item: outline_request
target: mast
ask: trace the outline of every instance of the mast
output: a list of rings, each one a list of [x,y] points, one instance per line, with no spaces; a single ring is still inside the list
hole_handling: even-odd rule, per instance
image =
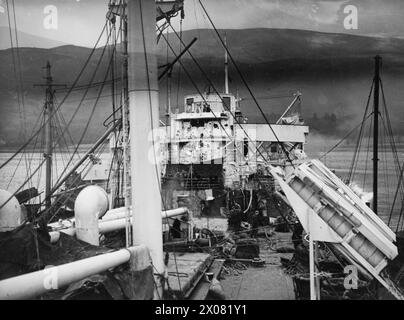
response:
[[[225,50],[225,59],[224,63],[225,71],[225,94],[228,94],[229,92],[228,74],[228,61],[227,44],[227,38],[225,34],[224,41],[226,47]]]
[[[379,130],[378,126],[379,112],[379,96],[380,74],[380,69],[381,57],[377,55],[375,58],[375,64],[374,87],[374,108],[373,112],[374,118],[373,146],[373,211],[378,215],[378,140]]]
[[[54,111],[54,87],[64,87],[67,85],[61,84],[54,84],[53,79],[51,75],[51,66],[48,60],[44,69],[46,69],[46,75],[45,80],[47,81],[43,84],[34,84],[34,87],[45,87],[46,89],[45,93],[46,95],[44,107],[44,120],[46,124],[45,129],[45,145],[46,149],[44,153],[45,161],[46,165],[45,174],[46,174],[45,181],[45,205],[46,209],[50,209],[51,205],[51,196],[56,189],[57,188],[52,188],[52,177],[53,143],[54,145],[53,136],[53,131],[54,131],[52,118]]]
[[[163,256],[162,221],[161,216],[162,206],[161,202],[160,185],[159,143],[157,133],[159,126],[159,106],[157,72],[156,41],[156,4],[154,0],[127,0],[128,46],[128,80],[129,102],[130,141],[131,188],[133,215],[133,244],[138,245],[142,244],[146,245],[150,252],[155,273],[162,278],[165,272],[165,266]],[[155,298],[162,297],[162,285],[157,281],[155,293]]]
[[[44,155],[46,159],[46,174],[45,197],[45,205],[48,210],[51,206],[51,194],[52,172],[52,159],[53,155],[52,140],[53,139],[52,132],[53,131],[51,118],[53,113],[54,106],[53,99],[53,88],[52,84],[53,80],[51,76],[51,68],[50,63],[51,62],[47,61],[46,68],[46,98],[44,114],[45,118],[45,121],[47,121],[46,132],[46,151]]]

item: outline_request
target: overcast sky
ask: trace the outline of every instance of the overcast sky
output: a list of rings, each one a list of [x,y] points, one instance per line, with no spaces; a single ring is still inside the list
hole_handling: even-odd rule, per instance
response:
[[[277,0],[202,0],[217,27],[222,28],[288,28],[330,32],[339,32],[375,36],[389,36],[404,37],[404,0]],[[108,1],[104,0],[14,0],[16,8],[16,18],[19,31],[76,45],[89,46],[93,45],[103,25]],[[185,0],[185,12],[184,29],[209,28],[210,26],[197,0]],[[346,16],[343,9],[348,5],[355,5],[358,9],[358,30],[345,30],[343,22]],[[58,11],[58,24],[57,29],[45,30],[43,23],[45,15],[44,8],[48,5],[54,5]],[[6,0],[0,0],[0,27],[8,26],[8,20]],[[10,7],[13,1],[8,0]],[[0,41],[10,41],[7,38]],[[178,18],[175,23],[178,25]]]

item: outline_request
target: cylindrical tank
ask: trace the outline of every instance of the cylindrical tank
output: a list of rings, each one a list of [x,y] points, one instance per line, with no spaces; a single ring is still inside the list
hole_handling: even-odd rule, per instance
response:
[[[10,231],[16,228],[22,224],[26,217],[23,212],[19,203],[15,196],[12,197],[11,193],[5,190],[0,190],[0,232]]]

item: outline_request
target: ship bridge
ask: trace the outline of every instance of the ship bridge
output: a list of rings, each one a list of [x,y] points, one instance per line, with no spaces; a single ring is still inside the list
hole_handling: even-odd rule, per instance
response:
[[[165,127],[163,131],[165,145],[164,149],[166,153],[163,157],[163,163],[170,164],[200,164],[253,163],[264,161],[280,162],[284,157],[280,143],[284,144],[292,153],[301,154],[309,131],[309,127],[301,124],[274,124],[270,127],[266,124],[247,124],[238,108],[238,99],[232,94],[206,93],[202,95],[198,94],[184,96],[184,106],[176,113],[170,113],[170,125]]]

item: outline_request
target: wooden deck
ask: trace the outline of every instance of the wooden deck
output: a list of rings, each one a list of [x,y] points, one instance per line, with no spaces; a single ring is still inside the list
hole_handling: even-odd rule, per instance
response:
[[[293,254],[285,253],[278,253],[268,249],[260,245],[260,258],[266,261],[265,267],[256,267],[250,266],[238,275],[226,275],[221,281],[227,300],[295,300],[294,286],[292,278],[284,272],[281,265],[280,258],[283,257],[290,259]],[[290,234],[278,234],[283,240],[290,239]],[[281,245],[284,246],[285,242]]]
[[[294,286],[292,278],[284,272],[280,261],[281,257],[291,259],[293,254],[289,253],[278,253],[268,248],[268,242],[262,238],[260,245],[260,258],[265,261],[265,266],[259,267],[250,265],[247,269],[242,271],[237,274],[226,275],[222,273],[220,281],[226,295],[226,300],[295,300]],[[213,259],[209,254],[203,253],[176,253],[174,258],[174,253],[170,253],[168,268],[170,289],[180,298],[185,299],[204,299],[209,289],[208,282],[204,283],[204,273],[208,270],[213,272],[214,266]],[[278,233],[273,238],[275,242],[279,240],[275,247],[292,247],[291,237],[291,233]],[[221,261],[220,269],[223,262]]]
[[[203,253],[170,253],[167,269],[168,273],[168,279],[171,290],[180,298],[188,298],[194,288],[204,275],[205,271],[209,268],[212,263],[213,259],[209,254]]]
[[[191,300],[205,300],[207,297],[211,286],[211,282],[205,278],[200,281],[191,294],[189,298]],[[224,259],[217,259],[213,261],[213,262],[207,271],[207,272],[211,273],[213,280],[213,278],[217,279],[219,276],[221,272],[223,265],[225,261]]]

